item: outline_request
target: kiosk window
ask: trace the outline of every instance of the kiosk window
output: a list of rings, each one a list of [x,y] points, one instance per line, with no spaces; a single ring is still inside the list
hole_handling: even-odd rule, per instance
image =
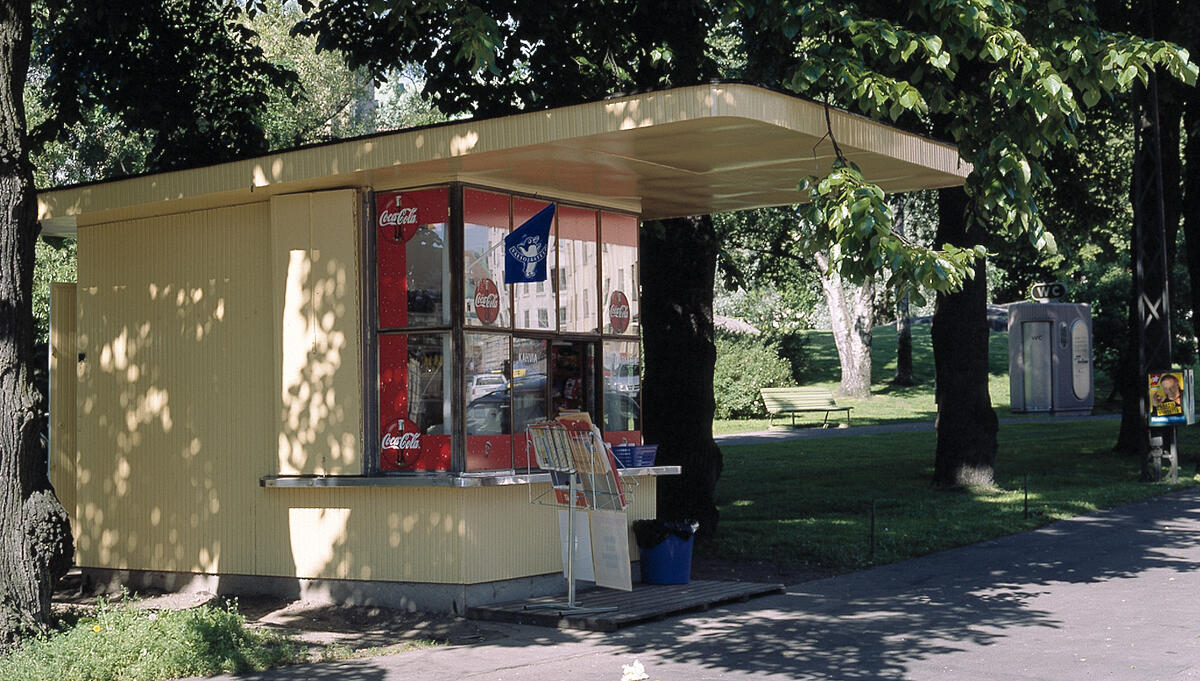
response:
[[[605,440],[614,444],[639,444],[641,440],[639,343],[635,341],[605,341],[603,345],[604,395],[603,427]]]
[[[505,195],[470,189],[464,189],[464,267],[465,325],[470,326],[497,328],[511,328],[511,309],[510,288],[504,284],[504,237],[509,233],[509,198]],[[538,292],[543,286],[538,283]]]
[[[448,397],[450,393],[448,382],[450,373],[446,363],[449,356],[450,334],[425,334],[381,333],[379,337],[380,449],[379,469],[383,471],[448,471],[451,465],[450,407]]]
[[[518,329],[539,330],[557,330],[557,325],[552,321],[556,317],[549,312],[556,310],[558,305],[553,287],[540,286],[536,283],[513,284],[513,294],[516,299]],[[547,202],[519,197],[514,197],[513,202],[513,226],[519,226],[548,205]],[[552,226],[550,234],[546,268],[548,275],[557,267],[557,230]],[[531,326],[531,309],[533,311],[532,318],[535,322],[543,316],[537,310],[545,311],[546,325]]]
[[[381,329],[445,326],[449,324],[449,308],[448,299],[449,253],[446,240],[449,217],[448,189],[441,188],[413,191],[376,193],[376,236],[378,269],[379,325]]]
[[[564,273],[561,279],[563,286],[560,299],[566,312],[561,321],[563,333],[598,333],[599,310],[592,304],[598,297],[595,293],[597,286],[597,220],[595,211],[569,206],[559,206],[559,260]]]
[[[511,378],[512,364],[510,349],[510,336],[505,334],[467,333],[465,337],[465,418],[467,471],[506,469],[512,468]]]
[[[602,269],[602,278],[605,283],[602,300],[604,333],[609,334],[635,336],[639,335],[639,288],[635,270],[638,252],[638,225],[635,217],[610,213],[601,213],[601,234],[603,242]]]

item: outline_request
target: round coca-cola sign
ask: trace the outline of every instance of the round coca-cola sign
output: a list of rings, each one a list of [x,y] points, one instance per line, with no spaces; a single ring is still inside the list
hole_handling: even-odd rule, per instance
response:
[[[615,333],[624,333],[629,326],[631,314],[629,301],[625,294],[620,290],[616,290],[611,293],[609,304],[609,309],[610,321],[612,328]]]
[[[377,224],[382,233],[389,233],[394,241],[401,242],[407,242],[416,232],[418,228],[418,206],[406,200],[404,195],[399,193],[379,194],[377,198]]]
[[[396,468],[411,468],[416,464],[420,454],[420,443],[421,433],[414,423],[404,418],[400,418],[388,427],[381,438],[381,463],[386,467],[390,467],[393,460]]]
[[[479,320],[487,325],[494,324],[499,316],[500,308],[499,291],[496,284],[489,278],[484,278],[477,284],[474,295],[474,305],[475,313]]]

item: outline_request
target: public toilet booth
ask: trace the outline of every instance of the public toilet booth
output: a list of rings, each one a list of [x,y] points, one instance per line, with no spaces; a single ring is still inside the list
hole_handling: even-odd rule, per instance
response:
[[[548,476],[531,469],[524,426],[568,408],[588,412],[609,443],[641,443],[638,220],[795,203],[797,179],[827,170],[833,159],[829,130],[851,161],[890,192],[958,185],[967,173],[952,147],[835,110],[828,123],[822,105],[745,84],[708,84],[494,119],[462,121],[303,148],[216,165],[40,192],[38,213],[45,233],[78,238],[78,283],[55,285],[52,303],[52,482],[72,517],[77,564],[95,581],[231,592],[269,592],[444,611],[563,589],[557,515],[529,501],[549,488]],[[505,237],[553,204],[542,281],[506,284]],[[637,482],[627,519],[654,517],[657,476],[679,472],[673,465],[625,470]]]

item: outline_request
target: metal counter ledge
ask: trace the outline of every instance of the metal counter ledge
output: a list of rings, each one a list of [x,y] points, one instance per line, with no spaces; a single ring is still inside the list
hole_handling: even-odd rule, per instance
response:
[[[331,476],[303,475],[292,476],[272,475],[260,477],[260,486],[270,488],[357,487],[471,487],[550,483],[550,474],[542,472],[518,473],[510,470],[475,473],[412,474],[361,476],[335,475]],[[650,466],[618,469],[622,477],[677,475],[681,473],[681,466]]]

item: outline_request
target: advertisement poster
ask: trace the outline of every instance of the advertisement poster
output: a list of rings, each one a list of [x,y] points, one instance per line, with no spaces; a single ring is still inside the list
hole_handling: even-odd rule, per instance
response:
[[[1148,374],[1149,425],[1156,426],[1185,425],[1194,420],[1194,412],[1190,381],[1191,372],[1180,369],[1153,373]]]

